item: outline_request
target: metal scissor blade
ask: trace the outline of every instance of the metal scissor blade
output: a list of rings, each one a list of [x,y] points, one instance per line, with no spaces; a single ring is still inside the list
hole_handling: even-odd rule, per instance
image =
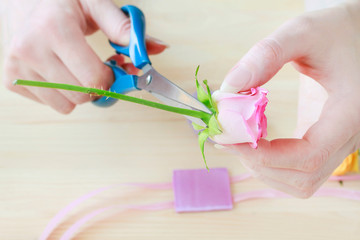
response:
[[[159,94],[152,92],[153,97],[154,96],[164,103],[171,106],[188,109],[192,109],[192,108],[188,106],[172,100],[173,99],[169,99]],[[189,116],[183,115],[185,117],[192,122],[193,122],[201,126],[206,127],[206,125],[201,119]]]
[[[207,113],[212,113],[206,106],[191,95],[164,77],[151,67],[146,66],[146,73],[138,78],[137,88],[142,89],[154,94],[161,96],[165,98],[159,99],[170,105],[174,106],[175,103],[181,104],[183,108],[193,109],[203,111]]]

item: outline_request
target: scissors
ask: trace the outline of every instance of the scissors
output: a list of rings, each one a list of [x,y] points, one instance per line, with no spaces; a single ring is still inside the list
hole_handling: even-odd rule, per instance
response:
[[[125,94],[131,91],[140,90],[146,90],[164,103],[171,106],[201,111],[208,113],[212,113],[206,106],[191,95],[163,76],[153,68],[146,49],[145,40],[145,19],[144,15],[140,9],[131,5],[124,5],[121,9],[130,19],[131,24],[130,33],[130,41],[128,46],[120,46],[110,41],[110,45],[114,48],[117,54],[122,54],[129,57],[136,68],[141,69],[144,74],[140,76],[127,74],[121,67],[116,64],[116,61],[111,60],[104,63],[111,68],[113,72],[115,80],[109,91]],[[106,107],[113,105],[118,100],[113,98],[102,97],[92,102],[97,106]],[[184,116],[191,121],[202,126],[206,126],[204,122],[200,119],[188,116]]]

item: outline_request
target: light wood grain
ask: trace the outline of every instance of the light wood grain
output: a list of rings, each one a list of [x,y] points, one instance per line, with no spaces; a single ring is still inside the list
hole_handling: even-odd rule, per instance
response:
[[[37,239],[49,220],[64,206],[74,199],[98,187],[127,182],[171,182],[172,170],[180,168],[204,168],[196,137],[185,120],[180,116],[124,102],[120,102],[108,109],[97,108],[90,104],[80,106],[70,115],[61,115],[48,108],[9,92],[0,87],[0,239],[9,240]],[[200,78],[207,78],[214,89],[218,88],[227,72],[251,46],[274,30],[283,22],[302,13],[303,5],[301,0],[240,0],[200,0],[150,1],[127,1],[138,6],[147,14],[148,33],[165,41],[171,46],[162,54],[151,58],[156,69],[190,92],[195,91],[193,78],[196,66],[200,64]],[[77,236],[78,240],[109,239],[297,239],[327,240],[332,239],[360,239],[360,202],[330,198],[314,198],[307,200],[291,199],[250,201],[239,204],[231,211],[185,214],[178,214],[171,210],[151,212],[127,211],[91,226]],[[290,66],[286,66],[266,87],[269,91],[270,102],[266,111],[269,122],[269,138],[291,137],[296,123],[298,75]],[[50,239],[58,239],[63,230],[86,212],[101,204],[118,203],[137,203],[173,200],[172,191],[146,191],[124,192],[118,191],[96,199],[89,205],[73,213]],[[227,167],[233,175],[245,172],[237,157],[206,144],[206,153],[209,167]],[[104,35],[98,33],[88,39],[101,58],[105,59],[113,53]],[[233,186],[234,193],[267,187],[262,183],[253,179]],[[359,183],[349,182],[344,187],[360,189]],[[137,93],[133,95],[152,99],[145,93]],[[325,186],[337,186],[339,183],[326,183]]]

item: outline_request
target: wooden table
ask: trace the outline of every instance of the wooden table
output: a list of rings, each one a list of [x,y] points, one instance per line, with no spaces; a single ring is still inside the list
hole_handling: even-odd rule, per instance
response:
[[[7,240],[37,239],[49,220],[65,205],[82,195],[100,187],[127,182],[170,182],[173,169],[204,168],[196,137],[186,121],[180,116],[124,102],[118,102],[115,106],[105,109],[86,104],[79,106],[69,115],[60,115],[48,107],[29,101],[0,87],[0,239]],[[154,0],[128,2],[140,6],[145,13],[148,21],[148,33],[165,41],[171,46],[162,54],[151,58],[156,69],[188,91],[194,92],[194,70],[200,64],[200,79],[207,78],[213,90],[218,88],[227,72],[250,47],[275,29],[283,22],[303,12],[303,3],[299,0],[263,0],[245,1],[185,0],[167,1]],[[313,198],[308,200],[292,199],[254,200],[237,204],[233,210],[203,213],[178,214],[171,210],[152,212],[127,211],[98,222],[77,235],[76,239],[274,239],[317,239],[360,239],[360,202],[331,198]],[[266,87],[269,91],[270,102],[266,111],[269,122],[269,138],[291,137],[296,123],[298,75],[290,66],[285,66]],[[136,191],[120,190],[98,198],[74,212],[54,233],[51,239],[58,239],[65,229],[80,217],[101,205],[169,201],[173,199],[172,191],[154,191],[142,190]],[[206,144],[206,155],[210,167],[227,167],[233,176],[245,172],[237,157]],[[108,46],[106,38],[98,32],[88,40],[103,60],[112,54],[112,49]],[[268,187],[255,179],[231,186],[233,193]],[[344,187],[360,189],[359,182],[345,182]],[[147,93],[137,93],[133,95],[152,99]],[[324,186],[339,186],[335,181]]]

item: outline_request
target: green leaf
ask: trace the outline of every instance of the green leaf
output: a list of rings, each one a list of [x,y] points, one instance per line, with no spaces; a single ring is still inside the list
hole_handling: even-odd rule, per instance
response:
[[[198,65],[196,70],[195,73],[195,77],[197,78],[198,73],[200,65]]]
[[[213,116],[210,118],[208,127],[209,129],[209,136],[211,136],[211,137],[215,135],[221,134],[222,132],[219,126],[217,119],[215,115],[211,115]]]
[[[201,131],[198,136],[198,140],[201,152],[202,152],[203,159],[206,167],[209,172],[209,168],[208,168],[205,156],[204,149],[205,143],[207,139],[209,136],[209,129],[204,129],[206,130]]]
[[[205,129],[205,127],[199,125],[193,122],[192,121],[192,125],[195,131],[196,130],[197,131]]]
[[[197,76],[198,72],[200,66],[198,66],[195,73],[196,86],[197,90],[197,97],[199,101],[203,103],[203,104],[209,108],[211,107],[210,102],[210,101],[209,97],[207,93],[204,89],[199,83]]]
[[[213,101],[210,88],[208,85],[208,81],[207,80],[203,80],[204,85],[206,86],[207,94],[209,100],[209,104],[208,108],[214,113],[217,113],[217,109],[215,101]]]

